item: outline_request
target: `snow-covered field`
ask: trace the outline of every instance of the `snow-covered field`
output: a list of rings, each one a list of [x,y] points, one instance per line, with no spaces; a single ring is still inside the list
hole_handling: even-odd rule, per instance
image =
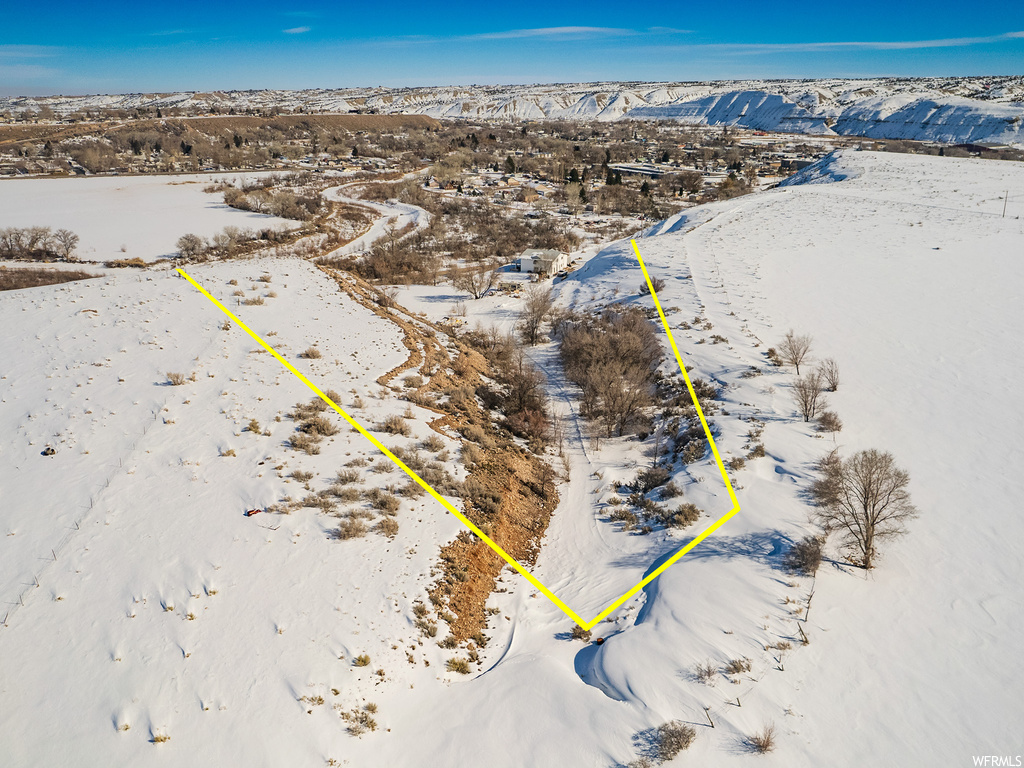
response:
[[[1001,194],[1024,186],[1024,167],[1007,163],[847,151],[809,169],[784,188],[695,209],[651,228],[638,242],[651,274],[668,282],[660,295],[691,373],[725,389],[716,440],[725,458],[744,454],[751,417],[762,423],[766,454],[732,473],[743,511],[594,631],[603,646],[571,642],[567,617],[506,570],[480,668],[467,678],[443,670],[452,653],[416,636],[411,605],[423,596],[438,549],[459,527],[430,501],[403,502],[397,538],[332,539],[330,518],[311,509],[245,518],[243,510],[306,492],[287,473],[307,468],[318,491],[345,462],[373,451],[346,428],[313,457],[283,447],[293,423],[274,419],[311,394],[193,290],[166,270],[0,294],[5,367],[0,372],[0,532],[0,751],[6,765],[186,765],[517,766],[609,766],[627,763],[646,751],[651,729],[673,718],[695,725],[698,737],[679,765],[972,765],[971,755],[1020,754],[1024,580],[1017,550],[1024,526],[1010,505],[1020,493],[1022,415],[1012,396],[1022,372],[1016,351],[1024,326],[1024,209],[1012,195],[1003,219]],[[798,420],[789,392],[794,375],[765,365],[764,352],[790,328],[814,335],[814,354],[838,360],[843,384],[829,399],[846,424],[836,441],[843,453],[871,446],[892,451],[909,473],[920,516],[869,573],[826,563],[814,581],[780,569],[788,543],[809,531],[805,493],[814,461],[834,443]],[[638,536],[606,521],[612,481],[628,481],[651,460],[635,439],[602,441],[600,449],[580,435],[570,386],[556,373],[554,346],[542,343],[529,354],[550,372],[553,404],[565,424],[569,474],[534,572],[581,615],[593,615],[729,506],[710,461],[676,468],[676,481],[706,514],[696,528]],[[365,404],[353,413],[367,424],[406,406],[374,380],[407,358],[396,327],[346,298],[320,271],[293,259],[197,266],[191,274],[218,296],[279,294],[235,311],[318,383]],[[651,306],[627,241],[588,254],[588,263],[556,287],[559,303],[584,308],[619,300]],[[453,289],[412,287],[398,292],[401,304],[440,318],[460,296]],[[512,324],[520,301],[499,295],[467,302],[471,322]],[[378,731],[353,738],[331,705],[347,709],[376,703]],[[699,683],[694,666],[749,658],[751,672]],[[777,749],[765,757],[752,756],[745,738],[770,721],[778,728]],[[196,381],[167,387],[166,371],[196,372]],[[428,413],[415,409],[414,438],[426,438]],[[320,360],[295,359],[313,341],[324,352]],[[366,474],[368,485],[395,482],[394,474]],[[254,416],[270,436],[244,430]],[[765,648],[786,640],[792,651]]]
[[[0,181],[0,227],[46,226],[71,230],[82,238],[77,251],[78,258],[97,261],[128,258],[141,258],[147,261],[175,255],[177,238],[187,233],[210,237],[225,227],[290,229],[299,225],[294,221],[233,209],[224,204],[222,193],[203,193],[204,187],[222,180],[236,181],[260,176],[256,173],[228,174],[46,179],[10,179]]]

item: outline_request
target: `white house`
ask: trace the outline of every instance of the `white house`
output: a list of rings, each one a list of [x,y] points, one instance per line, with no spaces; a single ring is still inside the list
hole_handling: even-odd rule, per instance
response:
[[[520,255],[518,262],[520,272],[543,273],[553,275],[567,268],[569,262],[567,254],[559,252],[553,249],[527,249]]]

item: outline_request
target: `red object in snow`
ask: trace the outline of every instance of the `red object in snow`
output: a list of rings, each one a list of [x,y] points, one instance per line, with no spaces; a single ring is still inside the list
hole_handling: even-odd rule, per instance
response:
[[[255,510],[248,510],[244,513],[246,517],[247,516],[252,516],[259,513],[263,511],[264,510],[257,509],[253,509]]]
[[[600,637],[595,639],[594,643],[597,645],[602,645],[605,641],[604,637]]]

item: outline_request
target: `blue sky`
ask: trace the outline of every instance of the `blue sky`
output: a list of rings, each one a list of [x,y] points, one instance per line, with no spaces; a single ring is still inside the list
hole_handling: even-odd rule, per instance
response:
[[[971,3],[867,0],[853,4],[801,2],[591,3],[568,5],[532,1],[507,3],[310,2],[295,7],[258,0],[198,4],[67,2],[45,4],[15,3],[4,10],[0,27],[0,96],[190,90],[561,82],[600,80],[688,80],[762,78],[1024,74],[1024,2],[980,0]]]

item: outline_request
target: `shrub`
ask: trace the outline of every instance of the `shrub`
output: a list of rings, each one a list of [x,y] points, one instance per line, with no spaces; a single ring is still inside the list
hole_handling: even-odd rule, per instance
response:
[[[746,463],[746,459],[742,457],[735,457],[730,460],[728,465],[730,469],[736,471],[743,468]]]
[[[375,530],[388,538],[392,538],[398,533],[399,525],[397,521],[389,517],[385,517],[380,520],[375,527]]]
[[[843,426],[843,422],[834,411],[823,411],[817,418],[817,431],[835,433],[841,431]]]
[[[661,292],[665,288],[666,284],[664,279],[656,277],[650,277],[652,287],[653,286],[655,293]],[[650,294],[650,287],[646,281],[640,284],[639,293],[642,295],[646,295]]]
[[[422,447],[427,450],[435,453],[445,449],[445,443],[438,435],[432,434],[421,443]]]
[[[299,432],[289,436],[289,445],[292,449],[303,451],[309,455],[316,455],[320,453],[320,447],[317,442],[321,439],[319,435],[308,434]]]
[[[623,530],[628,531],[633,529],[638,524],[638,518],[636,514],[626,509],[616,508],[610,513],[610,519],[615,522],[621,522],[623,525]]]
[[[392,515],[396,513],[400,507],[401,503],[400,499],[388,492],[377,488],[371,488],[365,494],[366,498],[374,508],[379,510],[387,515]]]
[[[461,459],[464,465],[468,467],[478,464],[482,461],[484,455],[482,450],[472,443],[466,443],[462,445],[461,454]]]
[[[774,724],[768,723],[761,730],[752,736],[748,737],[748,741],[752,749],[759,754],[764,754],[773,750],[775,746],[775,737],[776,733]]]
[[[377,722],[371,715],[377,711],[376,705],[372,703],[368,703],[361,710],[357,708],[347,711],[341,711],[339,705],[335,705],[335,709],[338,710],[342,719],[349,723],[347,729],[349,733],[355,736],[360,736],[368,730],[375,731],[377,727]]]
[[[322,492],[315,494],[310,494],[305,497],[302,502],[302,506],[307,507],[318,508],[327,513],[335,512],[335,506],[333,501],[328,497],[327,492]]]
[[[466,439],[479,444],[486,448],[490,447],[492,442],[483,429],[479,426],[475,424],[467,424],[460,429],[460,432]]]
[[[463,484],[462,493],[463,497],[470,501],[475,508],[486,514],[493,515],[499,512],[503,498],[502,494],[488,488],[474,477],[469,477]]]
[[[301,352],[299,356],[306,359],[320,359],[322,355],[321,351],[315,347],[311,346],[302,352]]]
[[[165,374],[171,386],[180,386],[185,384],[188,379],[183,373],[175,372],[169,372]]]
[[[264,305],[265,302],[262,296],[257,296],[243,300],[242,304],[246,306],[257,306]]]
[[[785,557],[785,566],[789,569],[810,576],[815,574],[820,565],[822,557],[822,542],[819,538],[812,536],[807,536],[790,548]]]
[[[688,441],[681,454],[681,459],[684,464],[691,464],[703,459],[707,452],[708,446],[706,439],[701,438]]]
[[[424,381],[422,377],[418,375],[408,375],[403,379],[403,383],[406,388],[418,388],[423,386]]]
[[[457,657],[447,660],[447,667],[448,671],[455,672],[461,674],[469,674],[471,670],[469,660]]]
[[[737,675],[751,670],[751,663],[749,659],[745,658],[731,660],[726,664],[725,669],[726,674]]]
[[[760,458],[766,455],[764,444],[759,443],[754,445],[749,453],[748,458]]]
[[[684,503],[678,507],[671,513],[671,517],[666,522],[667,525],[681,528],[694,524],[699,518],[702,510],[692,503]]]
[[[326,410],[330,407],[322,398],[315,397],[308,403],[297,403],[290,415],[295,421],[301,421]]]
[[[261,433],[261,428],[259,422],[255,418],[251,418],[247,426],[247,431],[255,433]]]
[[[351,469],[342,469],[337,472],[336,477],[336,482],[341,485],[345,485],[357,482],[360,480],[360,473]]]
[[[409,436],[411,432],[408,422],[403,417],[396,415],[390,415],[378,427],[379,431],[404,436]]]
[[[325,416],[318,414],[308,418],[299,425],[299,430],[307,434],[316,435],[323,437],[337,434],[338,428]]]
[[[300,470],[296,470],[291,473],[291,477],[296,480],[300,482],[305,483],[312,479],[314,476],[312,472],[309,472]]]
[[[666,483],[670,475],[669,470],[663,467],[655,467],[638,472],[636,479],[632,482],[632,487],[637,493],[644,494]]]
[[[428,620],[424,618],[420,618],[415,620],[414,624],[420,631],[423,636],[434,638],[436,635],[438,630],[436,622]]]
[[[338,528],[338,537],[341,541],[365,536],[367,532],[367,527],[362,521],[354,517],[349,517],[341,521]]]
[[[138,257],[128,258],[108,261],[104,262],[104,266],[110,268],[144,268],[148,265],[144,260]]]
[[[331,494],[335,496],[339,501],[346,502],[352,502],[356,501],[361,497],[361,493],[357,488],[351,487],[346,487],[339,485],[334,485],[329,489]]]
[[[572,640],[580,640],[584,642],[589,642],[591,638],[591,631],[585,629],[581,626],[577,624],[574,624],[571,631]]]
[[[663,761],[670,761],[691,745],[697,735],[693,726],[675,721],[663,724],[657,730],[658,742],[658,757]]]
[[[370,663],[370,657],[366,654],[361,654],[353,659],[353,665],[359,667],[367,667]]]
[[[713,682],[717,674],[717,668],[712,661],[709,659],[704,662],[697,664],[694,671],[695,676],[698,682],[709,685]]]
[[[659,493],[662,500],[666,500],[678,497],[683,494],[682,489],[673,481],[671,481],[662,487]]]

